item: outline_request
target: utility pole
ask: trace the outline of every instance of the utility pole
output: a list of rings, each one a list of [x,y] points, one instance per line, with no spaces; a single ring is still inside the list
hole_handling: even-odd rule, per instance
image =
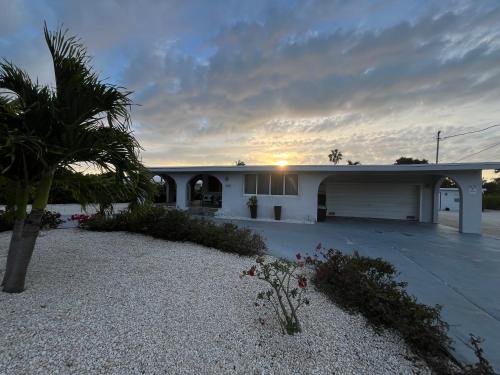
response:
[[[441,138],[440,137],[441,132],[440,129],[437,133],[437,139],[436,156],[436,164],[438,164],[439,160],[439,147]]]

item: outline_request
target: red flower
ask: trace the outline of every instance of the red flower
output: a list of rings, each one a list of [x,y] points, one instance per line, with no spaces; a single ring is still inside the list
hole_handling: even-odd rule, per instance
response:
[[[89,216],[84,214],[72,214],[70,220],[76,220],[80,222],[85,221],[87,221],[89,218]]]
[[[246,273],[250,276],[254,276],[255,274],[255,267],[253,267]]]
[[[299,253],[296,254],[296,259],[299,260],[301,260],[301,254]]]
[[[298,284],[299,288],[302,288],[303,289],[307,287],[307,280],[303,277],[302,277],[298,279]]]

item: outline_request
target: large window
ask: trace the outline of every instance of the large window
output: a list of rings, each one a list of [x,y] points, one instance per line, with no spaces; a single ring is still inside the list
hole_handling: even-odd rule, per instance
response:
[[[284,184],[285,186],[285,195],[297,195],[298,193],[298,175],[294,174],[285,174],[284,178],[285,182]]]
[[[254,174],[249,174],[245,175],[245,194],[256,194],[256,175]]]
[[[273,174],[265,173],[261,173],[257,174],[246,174],[244,184],[244,194],[273,195],[298,195],[298,174],[271,173]]]
[[[271,174],[271,195],[283,195],[283,187],[284,189],[283,179],[284,175],[280,173],[273,173],[275,174]]]
[[[269,174],[257,174],[257,194],[259,194],[264,195],[269,194]]]

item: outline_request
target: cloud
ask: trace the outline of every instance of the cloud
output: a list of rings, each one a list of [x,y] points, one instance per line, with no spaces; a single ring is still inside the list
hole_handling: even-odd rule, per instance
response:
[[[264,163],[286,158],[293,163],[327,162],[328,149],[335,147],[343,150],[346,157],[368,163],[388,163],[402,155],[433,158],[435,133],[439,129],[448,134],[498,122],[500,115],[497,103],[500,92],[500,6],[494,1],[478,2],[461,0],[426,4],[420,1],[352,1],[257,2],[223,1],[151,1],[140,6],[135,1],[108,1],[80,2],[57,1],[33,8],[19,1],[9,7],[10,21],[0,28],[0,53],[27,65],[32,72],[38,64],[42,76],[50,80],[49,64],[40,64],[29,50],[40,51],[40,37],[32,33],[39,18],[47,18],[52,27],[63,22],[84,39],[95,58],[95,66],[115,82],[134,90],[134,100],[141,105],[132,109],[138,137],[145,148],[144,159],[148,164],[224,164],[240,158],[248,163]],[[443,143],[443,160],[452,161],[488,145],[496,131]],[[477,160],[496,155],[493,149],[473,158]],[[21,48],[24,42],[34,48]]]

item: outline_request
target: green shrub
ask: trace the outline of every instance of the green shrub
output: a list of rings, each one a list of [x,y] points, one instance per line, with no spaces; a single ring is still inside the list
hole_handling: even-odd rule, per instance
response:
[[[386,328],[396,330],[403,338],[412,350],[426,361],[432,370],[440,374],[456,374],[469,372],[458,372],[457,367],[453,366],[449,353],[451,349],[451,340],[448,336],[448,324],[442,320],[440,315],[441,309],[440,305],[432,306],[418,303],[415,298],[407,293],[405,289],[407,283],[396,280],[398,273],[393,265],[379,258],[375,259],[361,256],[356,252],[352,255],[344,255],[340,251],[331,249],[324,253],[324,261],[308,257],[308,263],[315,265],[315,274],[313,281],[319,290],[323,292],[341,307],[350,312],[363,314],[375,329],[381,329]],[[483,363],[481,368],[487,367]]]
[[[64,221],[60,218],[62,214],[55,212],[49,211],[45,211],[42,217],[42,221],[41,226],[45,229],[55,229]],[[12,230],[14,222],[14,216],[13,212],[8,212],[0,211],[0,232],[5,231]]]
[[[41,224],[42,228],[47,229],[53,229],[57,228],[60,224],[64,222],[61,218],[61,214],[56,212],[48,211],[44,211],[44,213],[42,217],[42,222]]]
[[[222,251],[236,253],[242,255],[254,255],[261,254],[267,249],[261,236],[247,229],[243,229],[229,223],[220,225],[208,220],[194,218],[179,210],[167,210],[161,207],[147,206],[122,212],[112,216],[104,216],[96,215],[79,225],[84,229],[102,231],[125,231],[150,235],[154,237],[172,241],[182,241],[191,242],[218,249]]]
[[[12,230],[14,218],[13,217],[13,213],[11,212],[7,212],[0,210],[0,232]]]
[[[475,354],[479,361],[475,364],[465,366],[463,370],[460,375],[495,375],[494,371],[492,367],[488,361],[484,357],[482,348],[480,347],[481,339],[470,334],[470,338],[469,342],[473,349]]]
[[[483,208],[485,209],[500,210],[500,194],[496,193],[491,193],[493,194],[485,194],[483,198]]]

